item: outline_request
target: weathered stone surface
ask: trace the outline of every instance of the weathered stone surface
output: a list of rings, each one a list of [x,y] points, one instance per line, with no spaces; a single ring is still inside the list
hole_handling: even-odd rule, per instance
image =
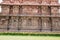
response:
[[[3,0],[3,2],[2,2],[3,4],[9,4],[8,6],[7,5],[2,5],[2,14],[5,15],[4,17],[2,16],[0,17],[0,32],[4,32],[7,31],[7,32],[51,32],[51,31],[59,31],[60,30],[60,18],[57,17],[56,18],[52,18],[54,16],[50,17],[50,15],[60,15],[59,13],[60,13],[59,11],[60,10],[59,7],[56,6],[52,6],[52,7],[51,6],[47,6],[48,4],[58,4],[58,0]],[[45,6],[39,6],[40,4]],[[40,15],[44,15],[44,17]],[[12,4],[14,4],[12,5]],[[47,16],[47,15],[49,15]],[[5,17],[5,16],[7,16]],[[11,4],[11,5],[10,5]],[[46,4],[47,4],[47,5]],[[8,17],[7,17],[8,16]],[[46,17],[45,16],[46,16]],[[49,16],[49,17],[48,17]],[[2,29],[1,29],[2,28]]]
[[[38,14],[38,6],[33,6],[35,7],[31,6],[22,6],[23,10],[22,8],[22,13],[25,14],[29,15],[32,14],[30,15],[37,14]]]
[[[3,33],[7,32],[7,29],[0,29],[0,32],[5,32]]]
[[[18,15],[19,13],[19,6],[13,6],[13,15]]]
[[[10,10],[9,8],[11,7],[7,6],[2,6],[2,14],[4,15],[8,15]]]
[[[20,30],[17,32],[40,32],[40,30]]]
[[[50,0],[42,0],[42,4],[50,4]]]
[[[50,10],[48,6],[42,6],[41,9],[42,7],[41,12],[42,10],[42,15],[50,15]]]
[[[42,18],[42,30],[43,30],[47,31],[48,29],[48,31],[51,30],[51,22],[49,18]]]
[[[51,4],[57,4],[58,2],[58,0],[51,0]]]
[[[18,17],[11,17],[9,25],[10,30],[11,29],[17,29],[18,27]]]
[[[56,7],[51,7],[51,14],[54,15],[59,15],[59,11],[57,10],[60,8]]]
[[[4,29],[8,27],[8,17],[0,17],[0,28]]]
[[[33,17],[21,17],[19,21],[19,28],[22,29],[27,29],[25,30],[31,29],[29,30],[36,29],[41,29],[41,19]],[[39,20],[39,21],[38,22],[38,20]]]
[[[52,18],[52,28],[53,30],[60,31],[60,18]]]

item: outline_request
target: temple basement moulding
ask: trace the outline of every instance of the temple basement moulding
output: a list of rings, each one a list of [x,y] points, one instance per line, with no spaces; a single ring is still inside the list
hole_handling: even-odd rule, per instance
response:
[[[1,13],[0,14],[0,32],[60,32],[60,14],[59,9],[60,11],[60,6],[58,2],[58,0],[3,0],[0,4],[0,5],[2,9]]]

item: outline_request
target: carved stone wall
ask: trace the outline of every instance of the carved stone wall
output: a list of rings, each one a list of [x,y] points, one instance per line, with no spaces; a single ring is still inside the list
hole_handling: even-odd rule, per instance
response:
[[[56,17],[56,16],[59,16],[60,14],[59,14],[59,7],[56,6],[54,6],[55,4],[57,5],[58,4],[58,0],[3,0],[3,2],[2,2],[2,13],[1,14],[2,16],[0,16],[0,32],[53,32],[53,31],[60,31],[60,18]],[[5,4],[3,5],[3,4]],[[53,4],[54,4],[54,5]],[[52,5],[53,5],[53,6]],[[55,17],[54,17],[55,16]]]

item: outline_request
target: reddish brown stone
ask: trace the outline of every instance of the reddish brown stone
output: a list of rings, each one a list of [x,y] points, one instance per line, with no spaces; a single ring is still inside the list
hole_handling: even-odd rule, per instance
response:
[[[13,15],[18,15],[19,13],[19,6],[13,6]]]
[[[48,6],[42,6],[41,9],[42,7],[41,12],[42,10],[42,15],[50,15],[50,11]]]
[[[58,2],[58,0],[51,0],[51,4],[57,4]]]
[[[9,25],[10,30],[11,29],[17,29],[18,27],[18,17],[11,17]]]
[[[51,7],[51,14],[54,15],[59,15],[58,10],[60,8],[56,7]]]
[[[0,28],[5,29],[7,29],[8,25],[8,17],[0,17]]]
[[[51,22],[49,18],[42,18],[42,32],[43,30],[46,31],[50,31],[51,29]]]
[[[0,28],[2,28],[2,29],[0,29],[0,31],[2,31],[5,32],[7,30],[8,32],[40,32],[41,30],[43,32],[59,31],[60,30],[60,18],[57,17],[56,18],[52,18],[53,16],[51,17],[50,15],[59,15],[59,7],[56,6],[52,6],[52,5],[51,6],[46,6],[50,4],[54,4],[55,5],[55,4],[58,4],[58,0],[3,0],[3,2],[2,2],[4,5],[2,5],[2,13],[1,14],[2,14],[2,16],[0,16]],[[6,17],[3,17],[3,15]],[[5,5],[6,3],[7,5]],[[43,5],[42,7],[41,5]],[[43,17],[42,15],[44,15]],[[40,4],[42,4],[40,5]],[[7,17],[7,16],[9,16]],[[9,4],[9,5],[8,5]],[[8,6],[7,5],[8,5]],[[52,7],[51,6],[52,6]],[[47,15],[48,15],[48,16]]]
[[[50,0],[42,0],[42,3],[45,4],[50,4]]]
[[[7,6],[2,6],[2,11],[3,9],[2,14],[4,15],[8,15],[10,10],[9,8],[11,7]]]
[[[38,6],[33,6],[35,7],[31,6],[25,6],[21,7],[23,8],[22,12],[23,14],[27,14],[29,15],[32,14],[30,15],[37,14],[38,14]]]
[[[60,18],[52,18],[52,27],[53,31],[60,31]]]

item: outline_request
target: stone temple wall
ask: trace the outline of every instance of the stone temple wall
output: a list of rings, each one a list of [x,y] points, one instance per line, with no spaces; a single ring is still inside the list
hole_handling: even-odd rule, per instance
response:
[[[60,19],[59,14],[60,16],[59,11],[59,7],[58,6],[54,6],[54,5],[58,5],[58,0],[3,0],[2,4],[1,2],[2,10],[2,11],[0,15],[0,32],[55,32],[53,31],[57,32],[55,31],[59,32],[60,30]]]

